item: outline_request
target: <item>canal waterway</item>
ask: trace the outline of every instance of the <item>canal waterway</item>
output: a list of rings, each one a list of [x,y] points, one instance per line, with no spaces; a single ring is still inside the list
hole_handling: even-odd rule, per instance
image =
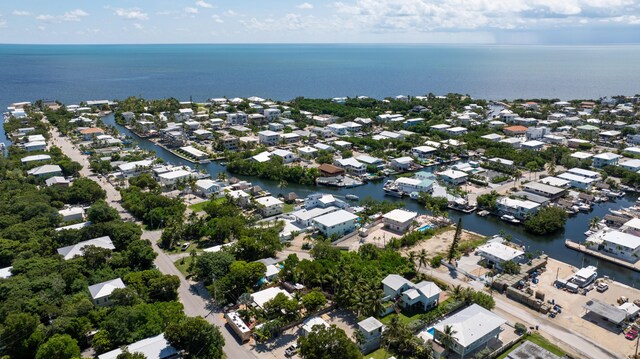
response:
[[[449,216],[456,224],[460,216],[463,220],[463,228],[483,235],[490,236],[503,232],[512,236],[514,240],[526,246],[528,250],[534,252],[538,251],[548,254],[553,258],[580,267],[588,265],[596,265],[599,269],[599,274],[608,276],[616,280],[634,287],[640,287],[640,274],[630,270],[605,262],[566,248],[563,241],[567,238],[580,242],[585,238],[583,233],[588,229],[590,219],[596,216],[602,218],[612,209],[624,208],[633,205],[638,196],[632,195],[628,195],[615,201],[595,204],[592,211],[587,213],[581,213],[568,219],[564,231],[548,236],[537,236],[525,232],[523,226],[511,225],[493,216],[481,217],[475,214],[465,214],[454,210],[449,211]],[[241,179],[249,181],[274,194],[294,192],[300,197],[317,192],[331,193],[343,199],[346,194],[354,194],[363,199],[369,196],[377,200],[402,201],[406,209],[422,213],[429,213],[426,209],[413,200],[385,196],[382,187],[384,182],[371,182],[355,188],[343,188],[312,186],[305,186],[291,183],[285,188],[278,188],[278,182],[252,177],[241,176],[228,173],[229,177],[234,176]],[[109,115],[103,118],[103,123],[116,127],[120,133],[132,137],[134,142],[141,148],[155,152],[158,157],[170,163],[185,165],[194,168],[194,164],[181,158],[145,139],[141,139],[124,127],[116,124],[113,115]],[[200,169],[204,169],[215,178],[219,172],[226,172],[225,167],[216,162],[197,166]]]

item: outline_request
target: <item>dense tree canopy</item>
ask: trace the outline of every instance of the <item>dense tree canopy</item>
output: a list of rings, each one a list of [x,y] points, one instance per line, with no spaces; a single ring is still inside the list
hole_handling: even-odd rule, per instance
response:
[[[298,337],[298,343],[300,356],[305,359],[331,359],[335,358],[352,359],[356,359],[363,358],[357,345],[349,339],[343,330],[338,328],[334,325],[328,328],[318,325],[313,328],[312,332],[304,336]]]

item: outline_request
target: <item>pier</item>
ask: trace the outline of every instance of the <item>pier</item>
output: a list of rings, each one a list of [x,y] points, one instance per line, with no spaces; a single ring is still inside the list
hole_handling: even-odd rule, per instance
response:
[[[635,271],[640,273],[640,261],[634,262],[636,263],[631,263],[595,250],[590,249],[583,245],[572,241],[566,238],[565,242],[565,246],[569,248],[592,256],[606,261]]]

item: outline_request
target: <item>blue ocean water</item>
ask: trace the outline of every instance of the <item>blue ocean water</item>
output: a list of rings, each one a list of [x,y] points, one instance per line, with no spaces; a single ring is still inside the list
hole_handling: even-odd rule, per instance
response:
[[[378,98],[395,95],[457,92],[488,99],[556,97],[561,99],[588,98],[640,92],[640,73],[636,70],[640,59],[640,46],[559,47],[553,46],[454,46],[432,45],[58,45],[0,45],[0,103],[44,98],[72,102],[90,99],[115,99],[135,95],[156,98],[173,96],[182,100],[226,96],[257,96],[285,100],[297,97],[327,97],[366,95]]]

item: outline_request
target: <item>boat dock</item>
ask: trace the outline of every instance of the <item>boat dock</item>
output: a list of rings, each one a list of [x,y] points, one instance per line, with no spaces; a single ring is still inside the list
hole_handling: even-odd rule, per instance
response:
[[[602,252],[590,249],[583,245],[572,241],[566,238],[565,242],[565,246],[569,248],[592,256],[606,261],[635,271],[640,273],[640,261],[633,263],[628,262],[612,256],[606,254]]]

